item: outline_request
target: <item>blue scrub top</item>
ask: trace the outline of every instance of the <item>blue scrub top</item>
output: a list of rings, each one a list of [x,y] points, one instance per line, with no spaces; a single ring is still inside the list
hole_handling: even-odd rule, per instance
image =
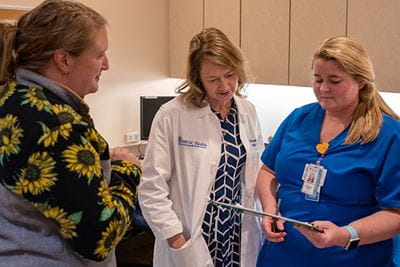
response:
[[[294,110],[280,126],[274,137],[262,155],[262,161],[266,166],[275,171],[277,180],[280,184],[277,197],[281,199],[280,211],[282,215],[304,221],[325,220],[331,221],[339,226],[343,226],[374,213],[382,208],[400,208],[400,123],[384,114],[384,121],[379,136],[372,142],[365,144],[358,143],[347,145],[343,145],[349,129],[345,130],[329,142],[329,147],[321,163],[327,170],[325,182],[321,189],[320,198],[318,202],[306,200],[304,193],[301,193],[303,171],[306,163],[316,163],[320,155],[315,148],[320,139],[320,133],[325,112],[318,103],[313,103]],[[321,249],[316,248],[290,224],[286,222],[285,227],[287,234],[283,243],[266,242],[261,250],[258,261],[258,266],[393,266],[393,244],[392,239],[368,245],[363,245],[353,251],[347,251],[340,247],[336,247]]]

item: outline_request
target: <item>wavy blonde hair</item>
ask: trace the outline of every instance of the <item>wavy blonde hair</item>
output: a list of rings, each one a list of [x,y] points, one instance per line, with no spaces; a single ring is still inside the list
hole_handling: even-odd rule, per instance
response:
[[[0,83],[14,79],[15,67],[21,67],[39,73],[44,70],[56,50],[60,49],[64,49],[73,56],[77,57],[93,42],[93,38],[99,29],[107,24],[106,20],[100,14],[88,7],[76,1],[60,0],[47,0],[22,16],[15,25],[0,22]]]
[[[176,93],[182,96],[186,104],[187,103],[199,107],[205,107],[208,103],[207,96],[200,79],[200,68],[201,62],[205,59],[207,59],[214,63],[222,65],[233,70],[238,77],[238,87],[234,94],[242,96],[241,92],[247,82],[248,77],[247,72],[247,67],[245,59],[240,49],[233,44],[223,32],[215,28],[206,28],[192,38],[189,48],[189,53],[187,61],[186,77],[184,82],[176,89]]]
[[[352,37],[337,36],[325,40],[316,51],[313,57],[313,63],[316,58],[321,58],[327,60],[334,60],[338,65],[341,70],[349,74],[358,82],[365,84],[363,88],[359,90],[359,103],[353,114],[352,120],[348,134],[344,144],[352,144],[357,142],[366,143],[374,141],[379,134],[383,121],[383,112],[396,120],[400,119],[398,115],[387,105],[380,95],[375,83],[373,67],[372,63],[367,53],[359,42]]]

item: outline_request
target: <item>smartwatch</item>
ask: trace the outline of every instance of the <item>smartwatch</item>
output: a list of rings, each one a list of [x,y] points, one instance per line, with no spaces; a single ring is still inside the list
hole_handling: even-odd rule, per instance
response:
[[[353,227],[349,225],[343,227],[350,233],[350,238],[349,240],[344,247],[347,250],[351,250],[357,248],[359,244],[360,240],[360,239],[357,232],[354,227]]]

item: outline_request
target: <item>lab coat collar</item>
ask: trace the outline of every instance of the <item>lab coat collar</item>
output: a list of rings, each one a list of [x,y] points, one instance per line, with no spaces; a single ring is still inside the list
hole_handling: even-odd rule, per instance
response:
[[[242,98],[236,95],[234,95],[233,98],[237,107],[239,116],[246,116],[248,115],[248,111],[244,108],[242,101]],[[208,104],[205,106],[200,108],[198,113],[200,118],[204,116],[211,115],[209,116],[214,115],[214,113],[211,109],[209,104]]]
[[[243,102],[243,98],[236,95],[234,95],[234,100],[236,104],[238,111],[239,115],[242,116],[247,116],[248,114],[248,110],[245,108],[244,107]]]

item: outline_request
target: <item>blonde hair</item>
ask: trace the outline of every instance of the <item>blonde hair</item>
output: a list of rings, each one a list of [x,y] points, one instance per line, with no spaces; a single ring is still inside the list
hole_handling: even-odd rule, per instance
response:
[[[73,56],[78,56],[90,45],[97,30],[103,26],[107,25],[106,21],[100,14],[88,7],[78,2],[65,0],[46,0],[38,6],[25,14],[18,20],[17,25],[13,25],[5,23],[0,23],[0,55],[1,59],[0,64],[0,83],[14,79],[15,67],[21,67],[39,73],[45,68],[56,50],[60,49],[64,49]]]
[[[383,121],[383,112],[395,119],[399,120],[399,116],[386,104],[380,95],[378,90],[375,84],[373,66],[371,61],[367,53],[359,42],[352,37],[337,36],[325,40],[316,51],[313,57],[313,63],[316,58],[321,58],[327,60],[333,60],[338,64],[339,68],[353,77],[357,81],[364,84],[363,88],[359,92],[359,103],[354,113],[348,135],[344,143],[349,144],[355,143],[359,141],[366,143],[374,141],[379,134]]]
[[[247,81],[247,66],[243,55],[240,49],[233,44],[223,32],[215,28],[206,28],[192,38],[189,48],[189,53],[187,61],[186,78],[184,82],[175,91],[182,96],[185,102],[198,107],[206,106],[208,102],[205,90],[200,79],[200,68],[201,62],[205,59],[207,59],[214,63],[222,65],[233,70],[238,77],[238,88],[235,92],[235,95],[242,96],[241,91],[246,83]]]

